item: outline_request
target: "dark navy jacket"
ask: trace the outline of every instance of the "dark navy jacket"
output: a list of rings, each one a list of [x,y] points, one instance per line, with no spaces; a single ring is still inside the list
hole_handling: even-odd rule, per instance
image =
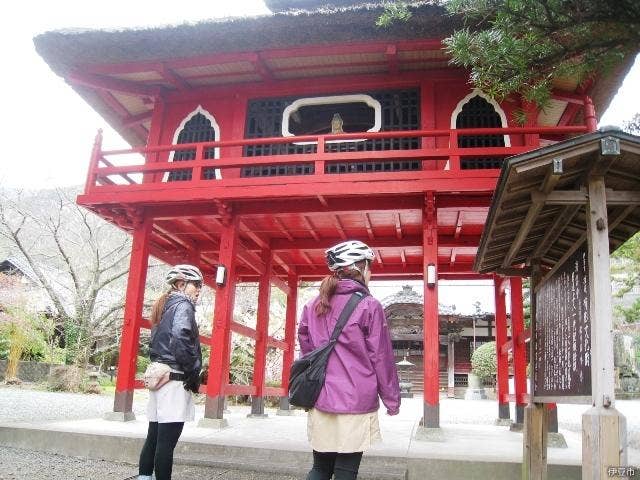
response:
[[[202,365],[202,358],[198,327],[195,320],[195,306],[187,297],[179,293],[171,293],[167,299],[160,322],[152,330],[150,344],[150,358],[152,362],[158,362],[166,364],[177,370],[182,371],[186,374],[194,372],[199,375]]]

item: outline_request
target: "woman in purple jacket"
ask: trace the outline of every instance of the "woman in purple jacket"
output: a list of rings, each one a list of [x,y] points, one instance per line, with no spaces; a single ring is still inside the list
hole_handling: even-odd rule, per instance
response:
[[[335,480],[356,479],[363,451],[381,439],[377,412],[381,398],[389,415],[398,415],[400,403],[400,389],[390,336],[383,309],[379,301],[368,295],[358,304],[341,332],[334,350],[328,360],[325,382],[314,408],[308,413],[308,437],[313,449],[314,464],[306,480],[328,480],[334,475]],[[305,306],[301,316],[298,335],[302,356],[327,343],[341,313],[352,294],[356,292],[369,293],[367,286],[371,276],[370,267],[375,255],[367,245],[358,241],[346,241],[326,250],[327,265],[333,273],[322,281],[319,295]]]

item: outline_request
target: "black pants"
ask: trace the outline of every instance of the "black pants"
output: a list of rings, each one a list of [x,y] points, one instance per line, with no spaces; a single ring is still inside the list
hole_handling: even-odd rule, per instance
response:
[[[173,453],[184,426],[184,422],[167,423],[149,422],[148,434],[140,455],[139,468],[139,475],[145,475],[150,476],[155,471],[156,480],[170,480],[172,475]]]
[[[318,452],[314,450],[313,455],[314,462],[313,467],[307,476],[307,480],[330,480],[334,474],[334,480],[356,480],[363,452],[347,453],[325,452]]]

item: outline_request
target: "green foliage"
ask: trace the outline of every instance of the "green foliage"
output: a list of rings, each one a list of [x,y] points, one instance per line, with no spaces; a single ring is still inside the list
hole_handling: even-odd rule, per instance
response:
[[[452,15],[461,16],[466,25],[444,41],[453,64],[470,69],[471,80],[474,85],[495,99],[501,100],[512,94],[520,94],[525,99],[544,107],[550,98],[554,81],[570,78],[582,81],[594,74],[608,71],[627,56],[637,53],[640,49],[640,2],[633,0],[577,0],[569,2],[565,0],[449,0],[441,2]],[[387,5],[377,22],[377,26],[388,26],[397,21],[406,20],[411,14],[410,9],[402,0]],[[516,121],[523,122],[523,117],[516,115]]]
[[[384,11],[376,22],[376,26],[381,27],[388,27],[393,23],[399,21],[406,21],[410,19],[412,15],[407,5],[404,1],[390,1],[385,3],[384,7],[385,7]]]
[[[497,365],[496,346],[495,342],[490,342],[480,346],[473,352],[471,360],[472,368],[472,372],[483,380],[492,379],[495,375],[497,371]]]
[[[632,290],[636,285],[640,285],[640,233],[637,233],[614,252],[612,256],[614,262],[612,263],[611,272],[613,276],[618,278],[623,284],[616,294],[617,297],[621,297]],[[640,322],[640,299],[636,299],[634,303],[629,307],[619,306],[615,306],[615,313],[627,323],[635,323]]]
[[[569,77],[582,81],[594,73],[606,71],[621,61],[625,56],[638,52],[640,40],[640,2],[615,0],[580,0],[569,2],[562,0],[450,0],[444,4],[452,14],[462,15],[468,26],[456,32],[445,40],[446,49],[452,55],[454,64],[471,69],[471,79],[474,85],[493,97],[500,100],[514,93],[520,94],[527,100],[544,106],[550,98],[553,81]]]
[[[253,375],[254,351],[253,346],[250,340],[244,337],[241,337],[233,342],[230,363],[230,382],[234,384],[248,384],[251,382]]]
[[[138,355],[137,357],[136,372],[140,374],[144,373],[151,362],[148,356],[146,356]]]

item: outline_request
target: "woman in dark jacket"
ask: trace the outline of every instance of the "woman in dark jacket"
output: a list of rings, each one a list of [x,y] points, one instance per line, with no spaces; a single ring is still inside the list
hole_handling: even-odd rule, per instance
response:
[[[148,434],[140,456],[138,480],[150,480],[154,471],[156,480],[171,480],[173,452],[182,431],[185,421],[192,421],[194,417],[194,407],[191,393],[198,393],[199,383],[198,379],[202,365],[202,359],[198,327],[195,320],[195,304],[198,298],[203,281],[202,273],[197,267],[190,265],[176,265],[167,273],[167,282],[170,286],[169,291],[161,296],[154,304],[151,316],[152,327],[150,345],[150,361],[166,365],[171,371],[170,380],[158,390],[150,391],[147,415],[149,421]]]
[[[344,327],[328,360],[325,382],[313,409],[308,413],[308,437],[313,449],[314,464],[306,480],[328,480],[334,475],[335,480],[356,480],[363,451],[381,439],[378,421],[379,397],[384,404],[389,415],[399,414],[400,392],[397,372],[388,328],[383,309],[379,301],[368,294],[356,307]],[[298,331],[298,337],[302,356],[327,343],[341,313],[352,294],[358,292],[369,294],[367,286],[371,275],[370,267],[375,254],[367,245],[358,241],[347,241],[326,250],[328,268],[334,273],[322,281],[319,295],[304,307]]]

